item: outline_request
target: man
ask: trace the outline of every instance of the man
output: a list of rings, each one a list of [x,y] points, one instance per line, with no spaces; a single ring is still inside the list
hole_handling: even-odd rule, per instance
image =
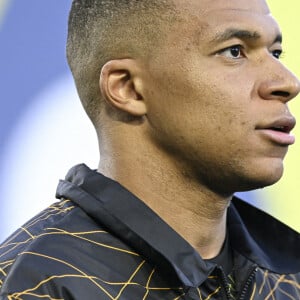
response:
[[[187,0],[118,1],[108,0],[74,0],[70,15],[67,51],[69,63],[83,104],[96,129],[99,140],[101,161],[96,172],[83,165],[75,166],[58,186],[57,197],[61,200],[30,221],[0,246],[1,299],[283,299],[300,299],[300,235],[259,210],[233,197],[234,192],[260,188],[277,182],[282,177],[284,156],[295,138],[290,134],[296,122],[288,108],[288,102],[299,93],[300,83],[278,60],[282,51],[280,31],[264,0]]]

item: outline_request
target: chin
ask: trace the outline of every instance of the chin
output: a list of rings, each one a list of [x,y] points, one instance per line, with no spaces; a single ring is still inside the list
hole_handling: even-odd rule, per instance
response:
[[[270,186],[278,182],[281,178],[283,174],[283,169],[284,171],[282,160],[281,163],[274,164],[268,165],[264,167],[264,165],[257,166],[257,168],[251,170],[247,170],[247,176],[244,177],[244,180],[241,180],[240,183],[239,191],[246,191],[263,188],[269,186]],[[239,177],[243,179],[243,176]]]

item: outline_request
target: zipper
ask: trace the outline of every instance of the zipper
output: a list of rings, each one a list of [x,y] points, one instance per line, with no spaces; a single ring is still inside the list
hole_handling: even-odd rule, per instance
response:
[[[217,267],[217,269],[219,272],[221,276],[221,283],[224,288],[225,292],[226,299],[229,300],[234,300],[230,292],[229,284],[227,278],[227,277],[224,272],[224,271],[221,267]]]
[[[258,268],[259,267],[255,267],[251,272],[246,281],[243,289],[241,293],[240,294],[239,300],[244,300],[250,285],[251,285],[252,282],[257,272]]]

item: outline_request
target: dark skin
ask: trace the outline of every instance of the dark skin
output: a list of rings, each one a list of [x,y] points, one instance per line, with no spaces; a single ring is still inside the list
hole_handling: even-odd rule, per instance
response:
[[[223,1],[195,0],[185,1],[175,0],[175,4],[182,13],[182,22],[178,22],[160,47],[152,49],[152,56],[123,58],[108,62],[102,69],[99,85],[107,104],[134,117],[126,122],[115,121],[104,111],[101,116],[104,130],[98,129],[101,145],[101,159],[99,170],[107,176],[118,181],[139,197],[190,243],[205,258],[212,258],[219,253],[226,235],[226,211],[234,192],[253,189],[273,184],[279,180],[283,172],[283,160],[294,139],[290,132],[295,124],[287,103],[299,93],[300,85],[296,77],[278,61],[281,51],[281,35],[277,24],[272,17],[264,0],[237,0]]]

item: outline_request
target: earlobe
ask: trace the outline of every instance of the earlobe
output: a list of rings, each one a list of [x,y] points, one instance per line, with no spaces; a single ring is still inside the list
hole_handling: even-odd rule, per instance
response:
[[[102,94],[107,102],[112,106],[117,109],[128,113],[134,116],[142,116],[146,114],[146,106],[142,96],[141,89],[142,91],[141,81],[139,77],[138,70],[134,60],[128,59],[123,59],[119,60],[113,60],[106,63],[102,68],[99,83]]]

